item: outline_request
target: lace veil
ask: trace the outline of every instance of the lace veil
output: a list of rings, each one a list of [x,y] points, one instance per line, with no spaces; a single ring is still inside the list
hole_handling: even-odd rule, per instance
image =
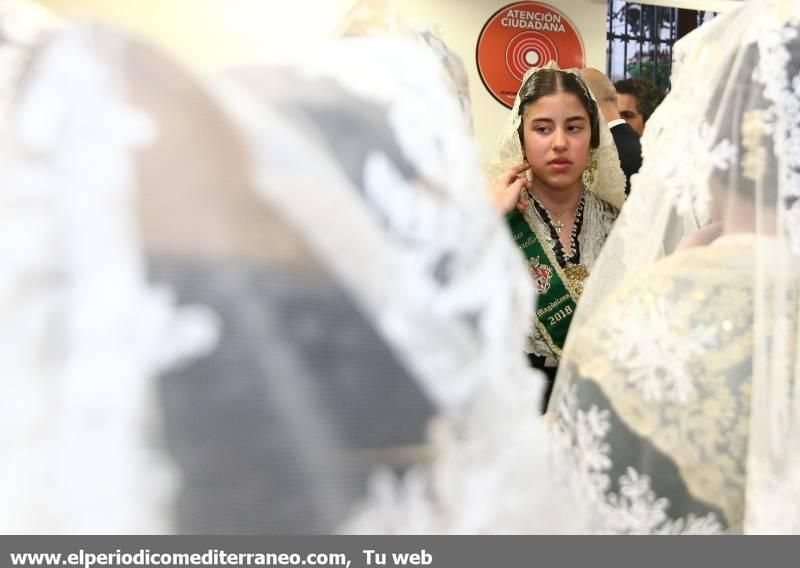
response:
[[[46,33],[57,28],[62,23],[57,17],[38,5],[26,0],[12,0],[0,3],[0,118],[4,115],[13,93],[14,86],[29,56],[29,52]]]
[[[800,5],[790,0],[751,2],[714,20],[677,43],[671,92],[651,118],[642,141],[644,164],[633,180],[631,193],[586,286],[567,341],[550,408],[570,436],[584,469],[594,475],[621,532],[674,532],[720,530],[755,532],[795,532],[800,531],[798,446],[800,361],[798,357],[800,288]]]
[[[468,75],[461,57],[448,46],[442,38],[441,32],[436,25],[414,23],[398,15],[398,3],[394,0],[358,0],[344,18],[336,31],[337,36],[342,37],[352,36],[363,37],[374,35],[386,35],[402,36],[430,49],[440,62],[441,68],[440,73],[452,94],[457,98],[470,131],[473,129]]]
[[[422,532],[543,532],[584,530],[590,523],[537,416],[542,380],[521,357],[532,289],[506,228],[487,201],[474,145],[461,109],[443,77],[440,60],[416,41],[395,37],[349,37],[336,40],[305,68],[250,68],[202,79],[141,42],[103,27],[65,29],[38,49],[20,84],[0,146],[0,213],[5,270],[0,285],[3,447],[3,532],[219,533]]]
[[[584,172],[584,186],[605,201],[620,209],[625,201],[625,178],[620,165],[618,153],[611,133],[606,122],[600,118],[600,142],[593,155],[597,163],[597,169],[594,177]],[[512,167],[521,164],[523,160],[523,153],[518,133],[521,118],[519,114],[520,97],[519,92],[498,140],[495,156],[485,167],[487,178],[493,179]],[[521,85],[525,84],[530,77],[540,69],[549,68],[559,69],[555,62],[551,62],[545,67],[528,69],[523,77]],[[576,69],[565,69],[565,71],[579,75]],[[594,95],[589,91],[592,99],[596,101]]]

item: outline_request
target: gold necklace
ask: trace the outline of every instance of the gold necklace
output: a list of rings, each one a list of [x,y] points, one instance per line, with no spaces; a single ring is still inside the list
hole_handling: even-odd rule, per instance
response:
[[[545,207],[539,199],[535,197],[531,191],[528,195],[532,196],[547,214],[550,223],[556,230],[560,237],[561,231],[565,228],[565,223],[561,219],[564,212],[555,215],[556,220],[553,221],[554,214],[546,207]]]
[[[561,220],[561,214],[558,214],[555,222],[553,222],[553,225],[559,234],[560,234],[563,228],[564,228],[564,224]],[[551,215],[548,209],[548,215],[550,215],[552,221],[552,213]]]
[[[561,218],[564,213],[556,214],[555,217],[555,221],[553,220],[554,216],[549,209],[547,209],[540,201],[540,204],[548,216],[549,220],[552,225],[556,230],[559,235],[565,226],[564,222],[562,222]]]

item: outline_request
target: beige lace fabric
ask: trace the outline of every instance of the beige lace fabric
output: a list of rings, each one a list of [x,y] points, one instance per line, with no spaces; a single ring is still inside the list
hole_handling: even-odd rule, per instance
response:
[[[712,21],[677,44],[671,92],[650,120],[642,141],[644,162],[629,199],[599,259],[574,318],[549,408],[570,444],[581,468],[593,479],[613,532],[675,533],[700,532],[796,533],[800,528],[798,448],[800,360],[800,268],[798,243],[800,178],[800,5],[793,1],[751,2]],[[697,222],[703,227],[696,235],[687,232]]]

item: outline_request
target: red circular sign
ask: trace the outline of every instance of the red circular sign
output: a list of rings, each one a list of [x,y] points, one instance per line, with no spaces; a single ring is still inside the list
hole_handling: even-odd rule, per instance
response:
[[[523,1],[505,6],[493,14],[482,29],[477,42],[476,55],[479,74],[485,86],[495,99],[507,107],[512,107],[524,73],[530,68],[544,65],[553,59],[562,68],[583,68],[585,59],[582,39],[572,22],[560,11],[548,5],[537,2]]]

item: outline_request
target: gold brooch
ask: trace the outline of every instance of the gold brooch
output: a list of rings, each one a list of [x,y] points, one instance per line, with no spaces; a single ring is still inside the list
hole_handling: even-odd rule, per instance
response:
[[[577,295],[581,295],[583,291],[583,284],[585,280],[589,275],[587,267],[582,264],[568,264],[564,269],[565,276],[570,286],[575,292]]]

